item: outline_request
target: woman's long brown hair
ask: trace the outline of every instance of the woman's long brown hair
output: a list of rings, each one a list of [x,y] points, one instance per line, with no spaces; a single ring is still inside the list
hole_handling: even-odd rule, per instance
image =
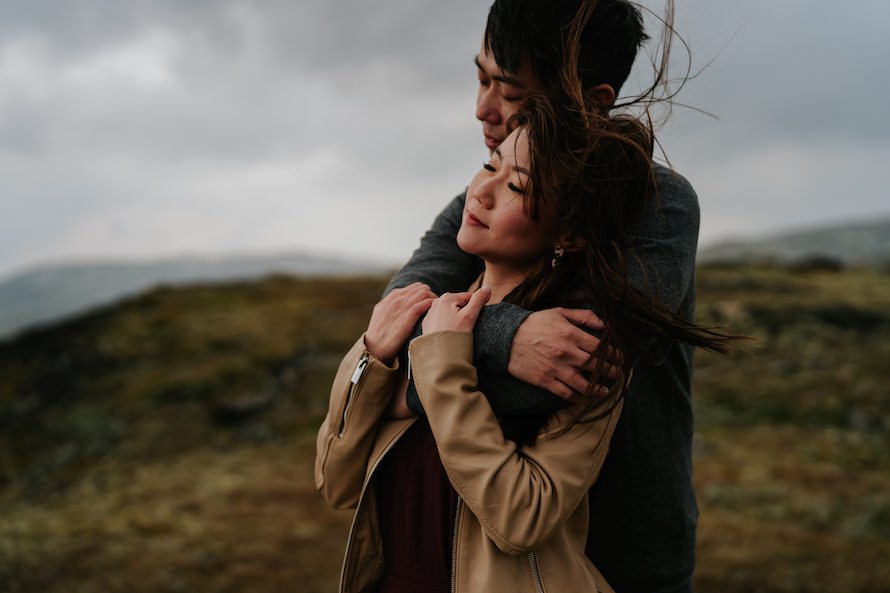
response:
[[[569,305],[592,309],[605,321],[590,382],[574,411],[573,422],[607,415],[626,389],[631,364],[643,357],[653,339],[663,343],[680,342],[718,352],[726,352],[737,338],[718,329],[700,326],[673,312],[628,282],[628,258],[634,258],[633,266],[645,269],[634,253],[631,232],[657,194],[652,152],[656,142],[649,110],[658,85],[653,85],[633,103],[645,106],[641,115],[613,114],[582,90],[576,67],[580,34],[596,2],[584,2],[567,35],[566,63],[559,87],[529,98],[514,123],[527,129],[531,172],[526,189],[526,209],[533,218],[545,207],[556,209],[561,232],[567,233],[580,248],[568,252],[552,267],[552,254],[543,254],[535,272],[504,299],[532,310]],[[607,351],[624,353],[618,381],[605,381]],[[656,68],[656,80],[666,79],[667,56],[663,55]],[[665,34],[671,37],[672,2],[669,2]],[[612,383],[609,399],[599,395],[601,386]],[[669,42],[663,42],[662,52],[669,51]]]

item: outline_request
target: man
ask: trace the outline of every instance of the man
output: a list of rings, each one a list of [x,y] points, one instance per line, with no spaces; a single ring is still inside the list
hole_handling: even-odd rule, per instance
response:
[[[635,365],[635,372],[602,474],[590,492],[591,513],[588,555],[617,592],[690,592],[694,561],[695,529],[698,513],[692,483],[691,349],[654,343],[646,357]],[[588,385],[584,373],[592,369],[598,339],[578,326],[599,330],[602,322],[590,311],[555,309],[531,313],[508,303],[486,307],[476,326],[475,351],[481,389],[511,394],[512,402],[492,402],[497,412],[513,414],[556,409],[552,393],[569,400]],[[490,9],[483,45],[475,59],[479,83],[476,112],[487,148],[492,151],[507,135],[508,120],[531,92],[556,92],[565,62],[563,33],[577,12],[581,0],[496,0]],[[663,167],[656,166],[657,193],[650,211],[634,233],[637,238],[633,251],[641,265],[630,265],[631,282],[666,306],[691,320],[694,312],[694,268],[699,218],[697,197],[686,180]],[[607,109],[612,105],[645,38],[639,11],[625,0],[599,0],[584,30],[577,70],[583,89]],[[437,293],[464,291],[481,271],[481,262],[459,250],[454,239],[459,228],[465,195],[459,196],[440,214],[407,264],[393,278],[387,291],[419,281],[427,284]]]

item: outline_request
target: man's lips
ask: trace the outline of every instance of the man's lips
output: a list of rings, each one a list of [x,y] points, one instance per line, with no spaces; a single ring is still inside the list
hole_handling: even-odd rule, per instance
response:
[[[478,217],[467,211],[467,217],[468,223],[475,226],[479,226],[485,228],[489,227],[481,221]]]
[[[484,132],[484,141],[487,147],[492,150],[497,147],[501,144],[503,140],[502,138],[498,138],[489,134]]]

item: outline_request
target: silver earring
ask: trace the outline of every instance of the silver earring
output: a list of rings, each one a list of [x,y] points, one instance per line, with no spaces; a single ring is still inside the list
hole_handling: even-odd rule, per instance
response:
[[[558,265],[558,261],[565,255],[565,250],[562,246],[558,246],[554,248],[554,256],[551,262],[551,267],[555,269]]]

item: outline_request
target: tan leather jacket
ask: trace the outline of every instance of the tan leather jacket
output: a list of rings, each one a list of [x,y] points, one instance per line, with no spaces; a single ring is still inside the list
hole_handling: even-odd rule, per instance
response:
[[[459,496],[453,553],[452,590],[458,593],[561,593],[613,591],[584,554],[588,525],[587,491],[599,475],[622,404],[604,419],[576,424],[562,434],[559,429],[569,418],[569,411],[555,412],[534,445],[519,448],[505,437],[484,395],[477,390],[471,333],[447,331],[422,336],[412,341],[409,348],[413,378],[449,478]],[[327,502],[336,508],[357,508],[346,549],[339,590],[344,593],[372,592],[384,566],[373,486],[369,487],[380,460],[412,423],[413,419],[394,420],[382,418],[400,374],[399,368],[387,366],[366,352],[362,336],[343,360],[333,385],[328,414],[318,434],[315,483]]]

